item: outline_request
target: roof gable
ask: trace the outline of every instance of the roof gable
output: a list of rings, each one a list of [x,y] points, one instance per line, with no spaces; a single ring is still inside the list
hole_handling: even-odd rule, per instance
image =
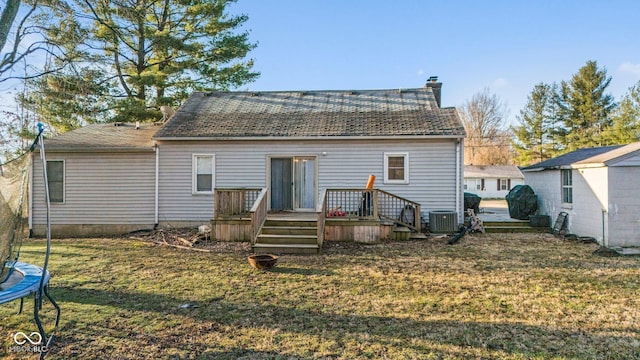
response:
[[[270,138],[295,137],[304,138],[366,136],[418,136],[465,137],[465,132],[455,108],[439,108],[431,88],[426,87],[418,89],[396,90],[324,91],[227,92],[194,93],[156,135],[155,139],[190,139]]]
[[[640,142],[634,142],[624,146],[620,146],[614,149],[595,156],[590,157],[586,159],[574,163],[574,165],[600,164],[609,166],[632,156],[640,154]]]

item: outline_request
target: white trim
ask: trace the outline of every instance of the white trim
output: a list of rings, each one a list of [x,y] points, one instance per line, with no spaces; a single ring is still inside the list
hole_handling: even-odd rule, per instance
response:
[[[384,184],[409,184],[409,152],[384,152]],[[388,174],[388,161],[389,157],[404,157],[404,179],[402,180],[389,179]]]
[[[158,226],[159,220],[159,147],[157,144],[154,146],[155,152],[155,184],[154,193],[155,191],[154,198],[154,226]]]
[[[560,171],[561,189],[561,199],[562,207],[565,208],[571,208],[573,203],[573,170],[571,169],[561,169]],[[565,202],[565,189],[569,189],[571,193],[571,202]],[[564,182],[564,174],[565,172],[569,174],[570,176],[570,184],[565,185]]]
[[[213,195],[215,187],[215,154],[194,153],[192,156],[192,195]],[[211,177],[212,175],[211,184],[211,191],[197,191],[197,157],[211,157]]]
[[[58,205],[65,204],[66,202],[66,160],[64,159],[46,159],[46,163],[53,162],[62,162],[62,201],[60,202],[55,201],[50,201],[51,206],[52,205]],[[48,177],[48,181],[52,180],[50,179],[52,178]],[[49,186],[49,190],[50,192],[50,188]]]

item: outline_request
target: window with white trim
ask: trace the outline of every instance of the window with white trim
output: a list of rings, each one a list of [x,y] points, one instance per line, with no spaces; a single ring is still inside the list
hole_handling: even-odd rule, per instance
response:
[[[572,169],[561,169],[562,187],[562,204],[572,204]]]
[[[409,184],[409,158],[408,153],[384,153],[384,182],[390,184]]]
[[[192,164],[193,171],[193,194],[212,194],[214,187],[214,155],[210,154],[193,154],[193,166]]]
[[[64,193],[65,164],[63,160],[48,160],[46,165],[47,171],[47,178],[50,202],[53,203],[64,203]]]
[[[466,179],[464,183],[464,188],[465,190],[474,191],[481,191],[482,189],[481,183],[482,183],[480,179]]]

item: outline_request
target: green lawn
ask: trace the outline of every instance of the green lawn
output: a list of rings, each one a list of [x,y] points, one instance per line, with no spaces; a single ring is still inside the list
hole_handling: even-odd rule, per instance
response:
[[[317,256],[282,256],[276,268],[267,272],[251,269],[246,261],[247,244],[222,244],[215,253],[190,252],[127,239],[79,239],[54,241],[50,265],[52,275],[51,292],[62,308],[61,327],[48,359],[208,359],[388,358],[399,359],[626,359],[640,357],[640,257],[605,257],[592,254],[597,245],[565,241],[546,235],[469,235],[451,247],[442,239],[363,246],[350,243],[326,244],[324,254]],[[1,357],[19,357],[10,350],[16,330],[28,333],[37,330],[31,319],[32,299],[27,300],[23,314],[17,315],[18,302],[0,305]],[[26,242],[20,259],[24,261],[42,261],[43,240]],[[44,303],[45,322],[52,322],[51,304]]]

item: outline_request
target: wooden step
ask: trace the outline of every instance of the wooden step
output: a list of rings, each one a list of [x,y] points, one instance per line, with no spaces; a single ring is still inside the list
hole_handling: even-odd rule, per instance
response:
[[[266,244],[257,243],[253,245],[253,249],[255,253],[283,254],[315,254],[319,253],[319,246],[316,244]]]
[[[291,220],[287,219],[267,218],[263,226],[272,227],[317,227],[317,220]]]
[[[317,235],[317,228],[314,223],[314,226],[312,227],[285,226],[263,226],[261,233],[264,234],[290,235]]]
[[[545,228],[525,226],[485,226],[485,232],[490,233],[550,233],[550,228]]]
[[[486,227],[530,227],[530,225],[529,221],[508,221],[503,222],[489,221],[483,221],[483,225]]]
[[[256,243],[267,244],[317,244],[317,235],[294,235],[272,234],[259,234]]]

